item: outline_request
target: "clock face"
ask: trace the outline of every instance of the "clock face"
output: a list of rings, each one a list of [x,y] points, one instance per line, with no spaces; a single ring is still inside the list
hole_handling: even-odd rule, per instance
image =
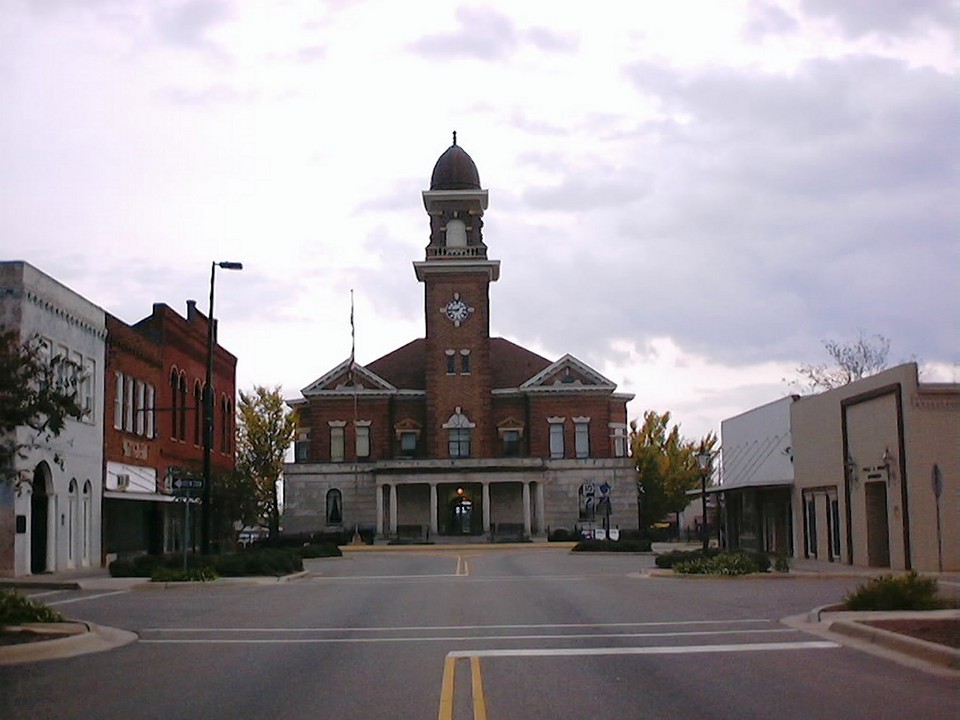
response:
[[[453,298],[447,304],[440,308],[440,312],[453,322],[454,326],[458,327],[474,312],[474,308],[469,306],[460,296],[459,293],[454,293]]]
[[[446,314],[449,319],[456,322],[462,322],[468,317],[468,308],[465,302],[461,299],[453,299],[445,307]]]

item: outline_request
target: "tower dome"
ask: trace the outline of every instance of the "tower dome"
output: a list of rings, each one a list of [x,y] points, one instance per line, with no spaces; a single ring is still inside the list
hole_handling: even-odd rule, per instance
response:
[[[430,187],[430,191],[445,190],[479,190],[481,186],[477,169],[473,159],[456,143],[456,132],[453,132],[453,144],[438,158],[432,173]]]

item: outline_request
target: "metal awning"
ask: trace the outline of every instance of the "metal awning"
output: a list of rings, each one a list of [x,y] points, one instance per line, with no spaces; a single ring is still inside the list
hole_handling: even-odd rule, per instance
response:
[[[128,491],[113,491],[105,490],[103,493],[103,499],[111,499],[131,501],[150,502],[158,502],[167,503],[175,501],[175,497],[170,495],[155,493]]]

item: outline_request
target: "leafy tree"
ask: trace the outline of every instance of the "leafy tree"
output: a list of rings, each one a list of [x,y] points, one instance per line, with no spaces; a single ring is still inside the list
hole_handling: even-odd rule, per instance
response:
[[[240,392],[240,401],[238,405],[238,443],[237,468],[241,481],[247,482],[255,489],[257,505],[257,517],[266,521],[272,539],[279,531],[279,515],[278,482],[281,476],[286,452],[292,442],[296,426],[296,414],[285,405],[279,386],[271,389],[256,385],[251,394]]]
[[[692,441],[682,438],[678,424],[670,425],[671,415],[669,411],[662,414],[655,411],[645,411],[642,424],[632,421],[630,434],[631,452],[637,472],[638,518],[641,533],[646,533],[656,523],[662,521],[664,517],[682,511],[689,503],[688,491],[700,486],[700,472],[695,456],[701,447],[710,452],[714,450],[717,440],[715,433],[708,433],[702,440]]]
[[[875,374],[886,368],[890,346],[890,340],[879,334],[866,337],[861,329],[856,340],[847,342],[828,340],[823,343],[825,350],[831,359],[831,363],[815,364],[802,364],[797,369],[797,378],[790,383],[802,392],[818,392],[836,388]]]
[[[51,356],[49,345],[38,336],[22,343],[15,331],[0,330],[0,482],[21,481],[21,477],[15,470],[16,461],[27,457],[28,451],[46,446],[63,431],[69,418],[80,420],[85,414],[79,395],[80,384],[83,377],[81,367],[63,355]],[[53,460],[62,467],[63,459],[56,453]]]

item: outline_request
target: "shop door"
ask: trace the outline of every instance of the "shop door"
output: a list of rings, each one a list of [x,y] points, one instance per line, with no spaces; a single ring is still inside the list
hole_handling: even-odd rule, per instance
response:
[[[871,482],[865,484],[866,517],[867,525],[868,565],[874,567],[890,567],[890,561],[888,511],[886,482]]]

